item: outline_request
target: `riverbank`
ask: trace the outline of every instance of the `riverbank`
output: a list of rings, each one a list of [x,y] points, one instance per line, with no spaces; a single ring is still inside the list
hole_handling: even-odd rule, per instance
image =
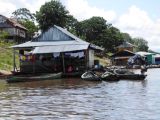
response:
[[[11,71],[13,68],[12,69],[13,65],[13,52],[11,48],[9,48],[13,45],[15,45],[15,43],[11,42],[5,42],[0,40],[0,52],[1,50],[0,57],[0,70],[4,70],[0,72],[4,73],[2,72],[5,71]]]
[[[12,75],[12,72],[11,71],[1,70],[0,71],[0,79],[3,79],[7,77]]]

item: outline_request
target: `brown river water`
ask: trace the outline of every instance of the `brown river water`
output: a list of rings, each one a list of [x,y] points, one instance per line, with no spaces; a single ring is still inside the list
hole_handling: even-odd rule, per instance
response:
[[[145,81],[141,81],[121,80],[117,82],[104,82],[106,81],[99,82],[94,82],[84,81],[80,79],[73,79],[51,80],[34,82],[30,82],[9,84],[2,80],[0,82],[0,120],[160,120],[160,75],[159,73],[160,69],[149,69],[147,73],[148,75]]]

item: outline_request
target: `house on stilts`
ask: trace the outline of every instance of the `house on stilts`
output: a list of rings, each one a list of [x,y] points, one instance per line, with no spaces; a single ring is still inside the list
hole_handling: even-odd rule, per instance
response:
[[[4,32],[7,33],[7,38],[6,36],[5,41],[14,41],[20,43],[22,43],[26,41],[27,33],[27,28],[26,28],[22,25],[20,23],[19,24],[17,20],[12,18],[8,18],[0,14],[0,32]]]
[[[25,43],[13,46],[12,47],[14,51],[14,71],[16,70],[15,57],[17,51],[18,51],[20,62],[20,72],[25,73],[52,73],[56,72],[71,73],[78,73],[83,72],[87,69],[93,67],[94,63],[94,54],[95,50],[97,51],[101,51],[104,49],[82,40],[69,32],[67,30],[55,25],[56,26],[52,27],[35,38]]]
[[[126,66],[129,59],[129,58],[134,56],[135,55],[134,51],[135,51],[136,46],[128,42],[124,41],[122,44],[116,47],[117,51],[117,52],[112,55],[111,58],[112,64],[118,66]]]

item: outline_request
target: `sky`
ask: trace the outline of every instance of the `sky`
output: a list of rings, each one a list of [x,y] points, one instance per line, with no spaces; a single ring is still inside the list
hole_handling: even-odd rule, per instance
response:
[[[160,6],[160,0],[107,0],[60,0],[62,3],[70,13],[72,15],[80,21],[83,20],[90,18],[93,16],[98,16],[102,17],[107,20],[107,22],[118,28],[122,32],[126,32],[130,34],[133,38],[135,37],[139,37],[143,38],[148,41],[149,49],[159,52],[160,52],[160,37],[159,39],[160,33],[160,9],[159,4]],[[10,17],[12,12],[17,9],[20,8],[24,8],[24,7],[28,9],[32,12],[34,12],[38,11],[41,5],[50,0],[0,0],[0,14],[2,14],[8,17]]]

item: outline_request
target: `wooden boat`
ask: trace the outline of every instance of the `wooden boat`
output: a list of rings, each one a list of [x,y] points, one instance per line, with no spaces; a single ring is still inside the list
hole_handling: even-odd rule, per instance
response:
[[[52,74],[54,73],[50,74],[52,73],[48,74],[41,74],[37,75],[39,74],[35,75],[17,75],[8,77],[6,80],[8,83],[21,82],[35,81],[44,80],[48,80],[57,79],[62,77],[62,73],[60,72],[61,73],[56,73]]]
[[[101,81],[100,77],[93,72],[92,71],[88,71],[84,73],[81,75],[81,77],[83,80],[96,81]]]
[[[111,72],[106,71],[106,72],[101,75],[101,79],[107,81],[119,81],[119,77],[115,74]]]
[[[84,73],[82,72],[73,72],[71,73],[63,73],[63,75],[61,76],[66,77],[82,77],[80,76]]]
[[[119,78],[120,79],[136,80],[144,80],[145,79],[147,75],[143,74],[136,74],[132,72],[128,71],[124,69],[125,70],[121,69],[115,69],[114,71],[114,75],[115,73]]]

